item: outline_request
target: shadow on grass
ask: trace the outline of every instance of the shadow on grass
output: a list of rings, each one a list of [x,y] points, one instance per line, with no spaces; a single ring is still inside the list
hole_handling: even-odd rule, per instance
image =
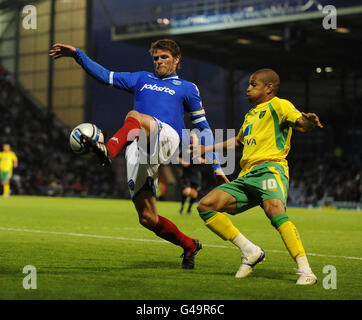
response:
[[[101,267],[103,266],[94,267],[90,267],[70,266],[59,266],[55,267],[47,267],[39,268],[37,271],[38,274],[54,274],[52,275],[61,274],[73,274],[77,273],[82,274],[91,273],[108,272],[106,273],[113,272],[120,272],[125,268]]]
[[[252,276],[255,278],[270,279],[275,280],[279,280],[291,282],[295,282],[296,281],[296,277],[295,279],[292,279],[293,276],[289,273],[282,272],[280,271],[272,270],[268,269],[270,270],[258,270],[253,272]]]
[[[176,260],[171,262],[169,261],[139,261],[124,267],[124,269],[180,269],[181,267],[181,260],[179,261]]]
[[[253,273],[246,278],[251,279],[251,278],[258,279],[267,279],[283,281],[294,282],[296,281],[296,278],[292,279],[293,276],[291,274],[279,271],[273,270],[265,270],[260,269],[253,271]],[[209,274],[216,275],[220,275],[224,276],[235,277],[236,270],[234,273],[234,271],[232,272],[213,272]],[[244,279],[240,279],[241,281]]]
[[[43,267],[38,269],[38,274],[45,273],[57,274],[78,273],[87,273],[110,272],[121,272],[124,270],[150,269],[181,269],[181,261],[169,262],[171,261],[140,261],[135,263],[126,264],[122,263],[119,267],[99,266],[55,266]]]

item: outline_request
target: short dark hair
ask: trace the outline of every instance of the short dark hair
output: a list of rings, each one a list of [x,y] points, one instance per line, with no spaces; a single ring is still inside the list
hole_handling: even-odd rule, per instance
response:
[[[263,75],[263,81],[265,84],[272,83],[274,87],[274,94],[277,94],[280,84],[280,78],[277,72],[276,73],[273,69],[267,68],[262,68],[264,69],[260,69],[254,72],[254,74],[257,74],[258,73]]]
[[[161,39],[151,43],[151,46],[149,51],[151,56],[153,56],[154,52],[158,49],[165,50],[169,50],[172,56],[175,57],[180,57],[181,59],[181,51],[179,46],[174,40],[170,39]],[[180,66],[180,62],[177,67],[178,70]]]

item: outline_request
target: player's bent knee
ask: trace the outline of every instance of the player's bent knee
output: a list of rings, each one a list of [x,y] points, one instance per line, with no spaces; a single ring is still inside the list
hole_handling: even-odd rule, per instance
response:
[[[216,201],[214,201],[209,197],[203,197],[200,201],[197,207],[197,208],[199,212],[212,211],[218,211],[219,209],[218,205],[217,205]]]
[[[138,119],[139,119],[141,115],[138,111],[132,110],[128,112],[126,116],[126,118],[128,117],[132,117]]]
[[[198,196],[198,192],[196,190],[192,189],[191,188],[190,195],[191,197],[196,199]]]
[[[189,188],[185,188],[183,191],[183,195],[188,196],[192,195],[191,194],[191,189]]]
[[[154,216],[154,215],[144,212],[145,213],[141,213],[143,214],[139,216],[139,221],[141,225],[149,229],[153,229],[156,225],[157,224],[157,220]]]
[[[272,199],[264,201],[263,206],[265,212],[267,216],[271,219],[276,215],[285,213],[285,207],[282,201],[278,199]]]
[[[208,203],[203,199],[205,198],[202,198],[199,203],[197,207],[197,210],[200,212],[211,211],[209,210],[209,206]]]

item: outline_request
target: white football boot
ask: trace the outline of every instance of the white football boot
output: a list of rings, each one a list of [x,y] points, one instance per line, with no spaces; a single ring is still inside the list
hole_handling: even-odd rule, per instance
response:
[[[241,259],[242,263],[239,269],[235,275],[236,278],[245,278],[253,272],[253,268],[256,264],[261,263],[264,259],[265,261],[265,252],[261,248],[257,248],[259,249],[255,255],[245,256],[244,255]]]
[[[316,283],[317,283],[317,278],[314,274],[310,268],[306,269],[298,269],[297,271],[297,275],[299,275],[299,277],[296,283],[298,285],[312,285]]]

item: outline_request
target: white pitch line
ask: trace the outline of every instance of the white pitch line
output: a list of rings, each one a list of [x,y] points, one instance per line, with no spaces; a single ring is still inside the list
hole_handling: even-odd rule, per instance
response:
[[[92,238],[105,239],[128,241],[153,242],[160,243],[169,243],[164,240],[159,240],[136,238],[130,238],[113,236],[99,235],[78,233],[58,232],[54,231],[36,230],[30,229],[10,228],[0,227],[0,230],[5,231],[25,232],[34,233],[61,235],[69,236],[84,237]],[[352,260],[358,260],[362,261],[362,257],[342,256],[311,253],[306,253],[311,256],[315,256],[333,258],[340,258]],[[204,247],[224,248],[229,249],[236,249],[238,248],[222,245],[203,244]],[[270,252],[288,254],[288,251],[276,250],[270,250],[266,249],[264,250]]]
[[[48,231],[40,230],[26,229],[12,228],[8,228],[0,227],[0,230],[7,231],[25,232],[40,233],[47,234],[64,235],[68,236],[87,237],[92,238],[109,239],[120,240],[129,241],[133,241],[154,242],[166,242],[168,241],[161,240],[145,239],[129,238],[112,236],[100,235],[85,234],[79,233],[70,233],[64,232]]]

